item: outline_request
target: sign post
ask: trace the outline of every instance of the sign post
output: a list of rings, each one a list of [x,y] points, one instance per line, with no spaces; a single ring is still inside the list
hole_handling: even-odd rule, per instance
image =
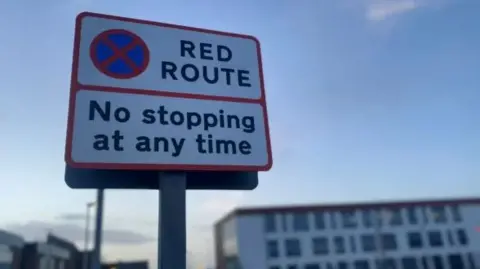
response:
[[[65,156],[66,166],[65,180],[70,187],[103,189],[112,188],[141,189],[160,189],[159,210],[159,269],[186,269],[186,210],[185,205],[186,189],[254,189],[258,183],[257,171],[269,171],[272,165],[272,158],[260,47],[259,40],[250,36],[93,13],[82,13],[77,16],[76,23]]]
[[[163,173],[159,173],[159,182],[161,186],[159,204],[159,225],[158,248],[158,257],[157,261],[159,265],[159,269],[176,268],[186,269],[186,255],[187,251],[186,246],[186,176],[184,172],[167,172]]]

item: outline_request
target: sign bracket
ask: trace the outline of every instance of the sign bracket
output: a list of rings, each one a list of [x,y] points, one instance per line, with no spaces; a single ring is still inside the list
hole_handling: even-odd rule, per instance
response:
[[[185,172],[158,172],[158,179],[160,188],[159,193],[159,216],[158,239],[158,252],[157,259],[158,269],[186,269],[186,186],[187,176]]]

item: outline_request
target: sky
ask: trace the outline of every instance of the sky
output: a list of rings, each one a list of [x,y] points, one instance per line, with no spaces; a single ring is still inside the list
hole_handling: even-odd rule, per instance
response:
[[[260,173],[260,185],[253,191],[188,191],[187,206],[189,264],[210,266],[213,261],[212,223],[235,207],[265,205],[416,199],[475,196],[480,195],[480,52],[480,0],[301,0],[188,1],[126,0],[0,0],[0,145],[1,210],[0,227],[20,233],[28,240],[42,240],[48,231],[69,238],[82,247],[86,204],[95,199],[95,190],[71,190],[64,182],[64,148],[75,17],[82,10],[252,35],[261,41],[273,155],[272,171]],[[106,194],[103,256],[108,260],[149,259],[153,266],[156,262],[158,191],[126,191],[108,190]]]

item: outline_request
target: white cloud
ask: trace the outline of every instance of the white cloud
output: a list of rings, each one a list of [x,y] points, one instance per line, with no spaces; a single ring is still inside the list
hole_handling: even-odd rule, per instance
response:
[[[424,4],[424,1],[416,0],[372,0],[367,2],[366,15],[367,19],[374,21],[380,21],[384,20],[389,17],[411,11],[419,7]]]

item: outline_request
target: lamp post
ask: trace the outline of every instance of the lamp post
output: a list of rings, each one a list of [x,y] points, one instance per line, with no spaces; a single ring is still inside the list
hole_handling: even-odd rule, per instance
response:
[[[85,231],[84,250],[83,265],[83,269],[89,269],[88,263],[89,263],[88,251],[89,243],[89,238],[90,232],[89,234],[90,218],[90,209],[95,206],[95,202],[90,202],[86,204],[86,220]]]

